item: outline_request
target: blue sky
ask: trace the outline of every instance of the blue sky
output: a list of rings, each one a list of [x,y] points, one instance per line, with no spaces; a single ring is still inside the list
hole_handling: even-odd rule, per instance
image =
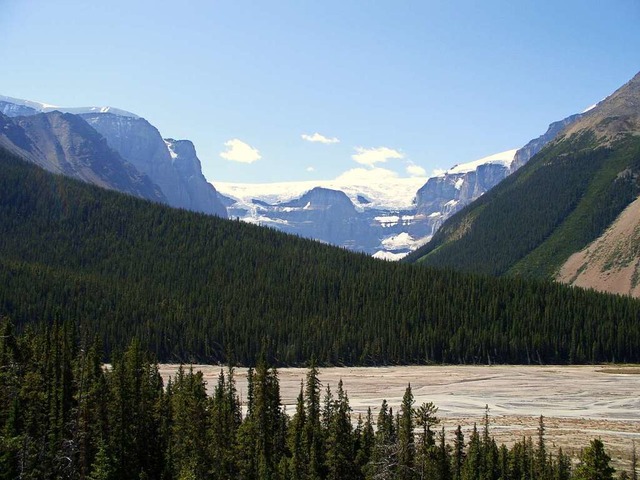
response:
[[[550,122],[583,110],[612,92],[640,70],[640,6],[639,0],[402,1],[364,0],[184,1],[111,0],[103,2],[67,1],[0,0],[0,94],[65,106],[109,105],[135,112],[156,125],[164,136],[194,140],[206,176],[210,181],[262,182],[334,178],[354,168],[374,169],[381,174],[418,175],[520,146],[544,131]]]

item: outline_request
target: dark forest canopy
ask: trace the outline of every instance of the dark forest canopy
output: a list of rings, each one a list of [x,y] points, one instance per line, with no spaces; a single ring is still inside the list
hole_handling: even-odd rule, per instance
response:
[[[0,314],[8,315],[18,327],[70,322],[83,334],[100,336],[106,358],[136,338],[161,361],[224,361],[229,353],[236,362],[250,365],[262,349],[267,352],[269,361],[279,365],[303,364],[314,356],[320,364],[455,363],[577,363],[611,361],[640,362],[640,302],[629,298],[596,293],[549,282],[493,278],[385,262],[260,227],[165,207],[54,175],[0,151]]]
[[[545,441],[545,426],[541,416],[535,442],[531,437],[519,439],[512,447],[498,446],[490,434],[488,410],[482,426],[464,434],[461,428],[447,433],[438,426],[437,407],[429,402],[418,406],[408,385],[400,407],[395,413],[384,400],[375,417],[370,408],[366,417],[352,418],[346,386],[340,381],[335,391],[320,384],[317,367],[311,364],[293,412],[287,413],[281,403],[277,371],[262,360],[248,374],[248,392],[244,410],[235,385],[233,367],[221,372],[212,394],[208,396],[202,373],[183,368],[165,385],[151,356],[135,341],[121,354],[116,354],[108,371],[100,362],[100,343],[79,341],[71,324],[54,324],[41,334],[15,335],[9,322],[0,320],[0,479],[183,480],[253,479],[290,480],[371,480],[378,479],[421,480],[613,480],[613,469],[602,442],[594,439],[582,452],[574,469],[571,458]],[[631,459],[631,475],[624,471],[619,478],[637,479],[635,449]]]

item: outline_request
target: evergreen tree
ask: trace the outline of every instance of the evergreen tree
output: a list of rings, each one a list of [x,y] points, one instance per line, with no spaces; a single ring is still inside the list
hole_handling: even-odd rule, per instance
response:
[[[453,455],[453,469],[452,476],[453,480],[462,480],[462,468],[464,463],[465,457],[465,448],[464,435],[460,425],[458,425],[455,434],[454,438]]]
[[[357,477],[357,470],[355,464],[355,459],[354,444],[352,434],[352,428],[350,416],[351,412],[347,394],[344,390],[342,380],[338,382],[337,397],[331,410],[331,416],[327,433],[326,460],[327,479],[331,480],[350,479]]]
[[[414,412],[413,405],[415,401],[412,392],[410,383],[405,391],[400,409],[400,418],[398,432],[398,458],[397,475],[399,479],[405,480],[413,478],[414,474],[415,450],[414,431],[413,433],[414,423]]]
[[[574,475],[575,480],[613,480],[613,474],[616,470],[610,466],[610,457],[606,452],[603,444],[600,439],[595,439],[591,441],[589,446],[584,449],[580,456],[580,462],[576,468]]]
[[[306,418],[306,422],[304,426],[304,443],[309,464],[309,475],[311,479],[322,479],[324,461],[324,432],[321,423],[321,402],[320,398],[321,384],[319,377],[319,371],[313,358],[312,359],[306,375],[304,402],[305,400]]]

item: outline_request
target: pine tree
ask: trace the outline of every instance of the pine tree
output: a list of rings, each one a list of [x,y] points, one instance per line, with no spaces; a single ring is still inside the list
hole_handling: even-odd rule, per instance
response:
[[[301,382],[300,391],[297,400],[295,413],[289,425],[288,442],[288,446],[291,457],[290,459],[289,474],[292,478],[304,479],[308,477],[309,460],[308,453],[305,443],[305,432],[307,421],[304,401],[303,386]]]
[[[453,453],[453,480],[461,480],[462,476],[462,469],[464,462],[465,458],[465,454],[464,447],[465,449],[464,435],[459,424],[455,432]]]
[[[367,414],[361,429],[357,452],[356,453],[356,464],[360,472],[360,477],[365,477],[367,472],[369,462],[371,461],[372,454],[375,444],[375,434],[373,424],[371,408],[367,408]]]
[[[414,412],[413,405],[415,401],[412,392],[410,383],[405,391],[400,409],[400,418],[398,432],[398,461],[397,472],[398,478],[404,480],[412,478],[414,474],[415,450],[414,431],[413,433],[414,421]]]
[[[320,398],[321,384],[319,377],[319,372],[313,357],[307,372],[305,386],[305,393],[304,397],[306,414],[306,422],[304,428],[304,442],[307,456],[309,463],[309,475],[311,479],[320,479],[322,476],[324,461],[324,433],[321,422],[321,402]]]
[[[331,410],[331,416],[327,433],[326,451],[327,473],[327,479],[332,480],[348,479],[353,478],[358,474],[355,465],[355,455],[352,434],[352,428],[350,416],[351,412],[347,394],[344,390],[342,380],[338,382],[337,397]]]
[[[616,470],[609,465],[611,459],[604,449],[604,445],[600,439],[593,439],[588,447],[584,449],[580,456],[580,462],[575,471],[574,476],[575,480],[613,480],[613,474]]]

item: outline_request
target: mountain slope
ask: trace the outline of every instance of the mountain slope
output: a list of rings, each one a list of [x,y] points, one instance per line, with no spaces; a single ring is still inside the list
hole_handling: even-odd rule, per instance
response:
[[[193,144],[187,140],[165,142],[156,128],[144,119],[130,112],[112,107],[89,107],[67,108],[4,96],[0,96],[0,112],[10,117],[28,117],[43,113],[50,115],[56,112],[63,112],[68,114],[67,118],[71,118],[71,114],[89,123],[123,159],[138,170],[140,176],[146,176],[161,189],[162,201],[174,207],[227,217],[226,209],[220,201],[216,190],[204,177]],[[118,189],[117,185],[93,182],[101,186]],[[86,180],[91,182],[91,172],[85,171]],[[98,160],[91,167],[101,168]],[[11,145],[6,146],[15,151]],[[65,155],[61,150],[60,155]]]
[[[544,282],[484,278],[384,262],[256,226],[170,208],[53,175],[0,150],[0,315],[9,315],[19,325],[72,321],[82,333],[103,338],[106,354],[125,345],[135,335],[162,360],[224,361],[229,351],[239,362],[252,363],[262,348],[279,364],[301,364],[314,357],[322,363],[347,364],[451,362],[533,362],[638,361],[640,302]]]
[[[557,280],[584,288],[596,288],[610,292],[640,297],[640,197],[629,205],[603,235],[598,238],[581,251],[571,255],[558,272]]]
[[[543,149],[523,167],[494,189],[446,222],[432,241],[407,260],[427,264],[498,275],[509,274],[552,278],[568,257],[599,237],[617,217],[640,193],[638,178],[640,171],[640,73],[627,84],[562,130],[554,141]]]
[[[54,111],[49,113],[36,114],[26,117],[9,118],[0,113],[0,144],[22,157],[54,173],[58,173],[106,188],[112,189],[158,202],[166,202],[166,199],[158,187],[146,176],[140,173],[130,164],[121,158],[118,153],[111,149],[100,135],[78,116]]]
[[[121,156],[130,162],[139,170],[149,176],[162,190],[171,206],[217,215],[226,218],[226,210],[219,200],[215,188],[207,182],[201,172],[200,165],[193,147],[178,146],[180,155],[169,147],[156,128],[145,119],[100,112],[98,113],[81,113],[81,117],[106,138],[110,146],[119,152]],[[185,169],[183,163],[191,167]]]

